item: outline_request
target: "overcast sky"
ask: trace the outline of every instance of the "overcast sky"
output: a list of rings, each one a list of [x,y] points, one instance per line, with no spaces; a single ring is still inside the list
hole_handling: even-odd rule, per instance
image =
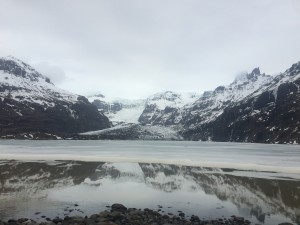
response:
[[[142,98],[159,91],[172,90],[178,92],[201,92],[213,89],[219,85],[229,84],[239,74],[259,66],[262,72],[273,74],[282,72],[300,59],[300,0],[129,0],[25,0],[0,0],[0,56],[12,55],[27,62],[52,79],[57,86],[79,94],[103,93],[104,95],[131,98]]]

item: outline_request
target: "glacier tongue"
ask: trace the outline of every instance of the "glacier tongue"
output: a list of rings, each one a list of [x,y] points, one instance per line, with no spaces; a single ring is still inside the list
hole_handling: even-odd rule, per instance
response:
[[[167,133],[172,134],[172,139],[180,140],[183,138],[190,140],[215,141],[259,142],[274,143],[300,143],[298,126],[299,122],[299,98],[300,61],[292,66],[283,73],[273,76],[268,75],[261,73],[259,68],[254,68],[252,72],[242,74],[236,78],[232,83],[226,86],[220,86],[212,91],[205,91],[202,95],[194,93],[182,94],[169,91],[157,93],[141,101],[140,104],[132,104],[125,100],[110,102],[106,101],[103,95],[98,99],[92,98],[94,104],[101,110],[106,107],[105,113],[110,118],[114,125],[122,125],[100,132],[98,138],[103,139],[104,137],[112,139],[138,139],[149,138],[149,135],[143,135],[151,133],[151,138],[171,137]],[[163,127],[167,127],[170,131],[164,130],[163,132]],[[155,129],[161,130],[158,133]],[[87,133],[83,135],[91,135]]]

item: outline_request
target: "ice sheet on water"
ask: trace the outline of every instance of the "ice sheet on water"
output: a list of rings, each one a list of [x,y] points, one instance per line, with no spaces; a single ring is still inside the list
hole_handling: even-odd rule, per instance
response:
[[[206,167],[229,168],[248,170],[269,171],[300,174],[300,155],[299,146],[293,145],[248,144],[228,143],[198,142],[192,142],[182,141],[178,142],[166,141],[1,141],[0,148],[0,159],[37,160],[79,160],[84,161],[119,162],[125,163],[132,162],[159,163]]]

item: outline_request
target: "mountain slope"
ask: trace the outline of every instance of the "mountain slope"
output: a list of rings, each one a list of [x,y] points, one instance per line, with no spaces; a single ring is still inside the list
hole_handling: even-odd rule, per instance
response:
[[[157,93],[154,95],[147,98],[144,111],[142,113],[139,118],[139,123],[146,125],[176,125],[180,123],[183,106],[190,104],[197,100],[200,96],[195,93],[189,93],[181,94],[169,91],[165,91],[167,92]]]
[[[0,58],[0,116],[1,120],[0,125],[0,136],[3,138],[10,138],[14,137],[23,138],[49,138],[57,136],[67,136],[72,133],[103,129],[110,126],[108,119],[103,115],[99,114],[97,110],[85,97],[73,94],[55,87],[48,78],[42,75],[27,64],[13,57],[7,57],[5,58]]]
[[[259,68],[255,68],[251,73],[245,74],[240,76],[233,81],[230,85],[226,86],[221,86],[217,87],[214,91],[208,91],[203,93],[200,98],[191,105],[186,106],[182,116],[182,122],[185,127],[194,127],[200,124],[204,124],[214,120],[224,112],[224,109],[234,103],[241,101],[249,95],[258,90],[273,79],[273,77],[263,74],[261,74]]]
[[[112,130],[109,130],[109,139],[125,139],[124,135],[129,139],[136,139],[143,136],[139,136],[138,131],[142,132],[140,128],[153,126],[162,127],[166,127],[174,132],[178,132],[178,136],[183,136],[186,140],[251,142],[274,143],[300,143],[300,78],[300,63],[297,63],[283,73],[276,76],[272,76],[261,74],[259,68],[255,68],[251,73],[244,74],[238,77],[229,86],[219,86],[213,91],[206,91],[202,95],[192,94],[186,96],[181,94],[168,91],[151,96],[145,100],[144,109],[135,123],[142,125],[137,129],[130,127],[130,132],[125,132],[123,126],[116,127]],[[122,112],[122,107],[117,108],[117,105],[110,105],[118,112]],[[136,111],[135,121],[139,112]],[[103,133],[98,137],[104,138]]]
[[[167,92],[155,94],[147,99],[145,109],[138,120],[141,124],[160,125],[184,125],[184,127],[193,127],[200,124],[206,123],[213,120],[223,113],[223,110],[232,103],[240,101],[244,98],[268,83],[274,78],[265,74],[261,74],[259,68],[255,68],[250,74],[245,74],[237,78],[234,82],[227,86],[219,86],[213,91],[207,91],[200,95],[194,93],[187,95],[178,94],[173,92]]]
[[[300,61],[283,73],[277,76],[267,83],[240,101],[231,103],[214,121],[210,121],[187,129],[183,132],[184,137],[188,139],[197,140],[229,141],[248,142],[283,143],[300,143]]]

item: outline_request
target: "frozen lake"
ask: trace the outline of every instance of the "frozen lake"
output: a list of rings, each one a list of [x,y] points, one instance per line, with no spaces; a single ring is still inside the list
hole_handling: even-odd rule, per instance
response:
[[[177,215],[179,210],[185,212],[188,217],[194,214],[201,218],[210,219],[240,215],[255,223],[270,225],[285,222],[299,223],[300,213],[300,147],[295,145],[279,145],[191,142],[121,141],[1,141],[0,146],[0,218],[4,219],[24,217],[28,217],[37,220],[43,220],[43,216],[87,215],[104,210],[113,203],[121,203],[129,207],[158,209],[162,213],[172,213]]]
[[[250,170],[281,172],[300,174],[300,145],[282,145],[260,144],[228,143],[199,142],[177,141],[84,141],[0,141],[0,159],[35,160],[74,160],[91,161],[114,162],[134,162],[159,163],[194,166],[213,167],[232,168]]]

